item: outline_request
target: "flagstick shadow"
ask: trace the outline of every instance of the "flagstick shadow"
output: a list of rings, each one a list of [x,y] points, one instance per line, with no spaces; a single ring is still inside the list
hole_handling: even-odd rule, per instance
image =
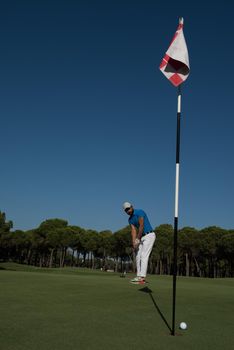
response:
[[[166,319],[158,306],[152,294],[153,293],[152,290],[147,287],[145,287],[141,289],[138,290],[141,292],[147,293],[150,297],[154,305],[154,306],[156,309],[161,318],[171,333],[172,331],[172,330]]]

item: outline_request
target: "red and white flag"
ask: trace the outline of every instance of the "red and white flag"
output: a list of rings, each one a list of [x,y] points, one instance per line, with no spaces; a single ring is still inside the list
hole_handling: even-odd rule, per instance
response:
[[[189,59],[187,47],[183,32],[183,18],[180,18],[179,25],[170,45],[159,67],[162,72],[171,82],[174,86],[178,86],[186,80],[190,72]]]

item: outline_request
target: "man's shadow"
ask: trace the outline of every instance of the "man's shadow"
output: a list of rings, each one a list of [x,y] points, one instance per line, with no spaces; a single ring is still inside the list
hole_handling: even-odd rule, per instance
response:
[[[138,290],[141,292],[147,293],[150,297],[150,299],[151,299],[153,303],[155,308],[163,321],[171,333],[172,331],[172,330],[166,319],[158,306],[152,294],[153,293],[152,290],[147,287],[145,287],[141,289]]]

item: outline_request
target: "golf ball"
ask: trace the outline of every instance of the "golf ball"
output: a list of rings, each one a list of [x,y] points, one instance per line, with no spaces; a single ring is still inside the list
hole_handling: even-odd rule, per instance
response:
[[[185,322],[181,322],[180,325],[180,329],[185,330],[187,329],[187,324]]]

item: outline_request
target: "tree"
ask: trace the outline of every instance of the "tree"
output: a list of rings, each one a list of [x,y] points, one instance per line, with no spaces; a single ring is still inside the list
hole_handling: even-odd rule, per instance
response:
[[[103,231],[102,230],[99,234],[99,240],[98,255],[100,256],[101,262],[101,268],[104,270],[108,269],[107,268],[107,260],[110,255],[111,255],[112,249],[112,240],[111,240],[113,235],[111,231],[107,230]]]
[[[220,241],[222,237],[226,232],[227,231],[219,227],[214,226],[210,226],[210,227],[205,228],[200,231],[201,237],[201,245],[200,243],[201,250],[201,254],[203,257],[204,264],[203,265],[204,276],[207,277],[217,277],[218,271],[218,267],[219,258],[218,254],[219,250],[218,248],[220,245]]]
[[[222,258],[223,265],[221,266],[223,267],[221,277],[234,277],[234,232],[230,230],[226,234],[222,236],[219,242],[219,253]]]
[[[68,221],[56,218],[45,220],[37,228],[26,231],[18,230],[12,231],[13,225],[12,221],[6,221],[5,213],[0,212],[0,256],[3,261],[15,261],[19,263],[25,263],[43,267],[49,267],[70,265],[83,266],[93,268],[113,268],[117,271],[131,270],[135,271],[135,257],[131,240],[131,229],[128,225],[114,233],[108,230],[98,232],[94,230],[86,230],[78,226],[68,226]],[[234,230],[226,230],[212,225],[199,231],[192,227],[185,227],[178,231],[178,271],[180,275],[207,277],[234,277]],[[149,273],[171,274],[173,265],[173,239],[174,231],[172,225],[162,224],[156,228],[156,240],[149,261]]]
[[[11,257],[16,261],[19,263],[25,263],[27,259],[28,247],[27,235],[24,231],[20,230],[17,230],[11,233]]]
[[[180,230],[179,229],[178,248],[179,253],[178,256],[180,260],[180,266],[179,270],[182,274],[187,276],[196,275],[200,273],[200,269],[197,260],[198,255],[199,257],[200,248],[199,250],[198,232],[195,228],[191,227],[185,227]]]
[[[69,226],[70,230],[71,230],[72,234],[70,238],[70,243],[69,248],[71,249],[72,253],[71,265],[74,266],[75,261],[75,257],[76,255],[77,266],[79,266],[79,259],[81,252],[83,249],[82,243],[81,240],[81,235],[84,234],[85,230],[78,226]]]
[[[99,246],[98,242],[99,238],[98,236],[98,232],[94,230],[87,230],[86,235],[87,238],[86,243],[86,247],[85,247],[90,256],[89,259],[89,267],[94,268],[95,262],[95,258],[98,254],[98,250]]]
[[[13,229],[13,222],[11,221],[6,222],[6,215],[0,211],[0,256],[2,260],[7,260],[9,257],[10,252],[11,248],[11,235],[10,231],[12,227]]]
[[[37,252],[36,257],[39,257],[39,265],[40,267],[44,266],[48,266],[52,267],[53,263],[53,257],[55,252],[59,249],[60,257],[60,261],[59,265],[63,267],[65,254],[64,251],[64,246],[63,237],[66,231],[68,223],[66,220],[59,219],[55,218],[56,219],[49,219],[41,223],[38,228],[34,230],[32,239],[33,241],[33,247]]]
[[[161,274],[170,274],[171,272],[172,267],[173,247],[173,229],[172,225],[167,224],[163,224],[155,228],[156,235],[156,239],[155,244],[152,251],[152,258],[150,259],[155,259],[156,261],[156,273]]]
[[[134,253],[132,247],[131,234],[131,230],[129,226],[126,226],[126,227],[114,233],[112,237],[112,256],[115,257],[115,270],[118,271],[119,269],[119,259],[120,261],[120,271],[123,272],[123,264],[127,265],[125,264],[129,260],[133,262],[133,269],[135,269],[134,257]]]

